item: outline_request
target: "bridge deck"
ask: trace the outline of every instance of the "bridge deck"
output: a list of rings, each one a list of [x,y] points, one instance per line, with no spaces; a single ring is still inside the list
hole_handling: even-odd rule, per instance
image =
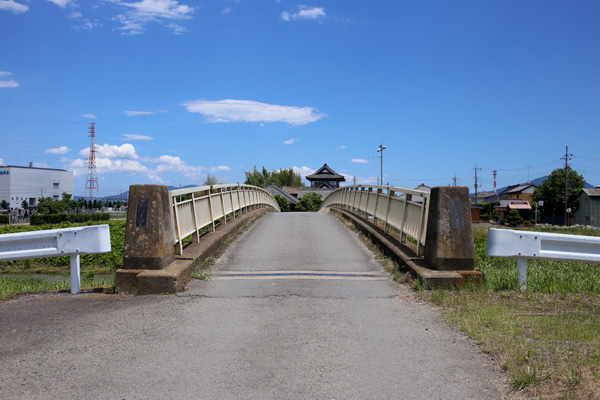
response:
[[[501,398],[496,386],[504,378],[468,339],[443,324],[428,304],[414,301],[409,291],[390,280],[358,238],[331,215],[320,213],[273,213],[259,221],[228,249],[212,270],[213,279],[192,282],[187,291],[174,296],[116,297],[61,297],[53,301],[33,298],[1,305],[0,350],[2,356],[0,398],[19,398],[96,397],[132,399],[161,398],[244,399],[375,399],[392,398],[421,399],[486,399]]]

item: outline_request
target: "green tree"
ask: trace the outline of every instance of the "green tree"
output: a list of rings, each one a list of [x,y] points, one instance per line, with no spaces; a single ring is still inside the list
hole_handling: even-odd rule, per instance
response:
[[[556,169],[550,175],[542,184],[535,189],[533,196],[534,202],[544,201],[544,206],[540,207],[542,216],[563,216],[565,208],[564,198],[565,194],[565,173],[564,169]],[[578,208],[578,197],[582,190],[585,184],[584,178],[573,169],[568,168],[568,179],[567,202],[568,207],[574,209]]]
[[[44,197],[39,199],[38,204],[38,214],[54,214],[59,213],[62,211],[57,201],[50,197]]]
[[[209,173],[203,183],[203,186],[210,186],[217,185],[218,183],[216,176],[210,174]]]
[[[25,210],[27,210],[29,206],[28,202],[26,201],[28,200],[23,200],[22,203],[22,208]]]
[[[274,197],[277,201],[282,212],[286,212],[290,211],[290,206],[285,198],[279,195],[275,195]]]
[[[313,192],[310,192],[305,195],[302,198],[296,206],[296,211],[305,211],[314,212],[318,211],[323,201],[321,195]]]
[[[0,204],[0,206],[4,209],[8,210],[9,209],[9,205],[7,201],[3,199]]]
[[[294,172],[293,168],[269,171],[263,166],[261,171],[257,171],[256,166],[252,172],[247,171],[245,172],[246,178],[245,184],[261,187],[265,187],[271,184],[275,184],[279,187],[288,186],[304,186],[301,175]]]

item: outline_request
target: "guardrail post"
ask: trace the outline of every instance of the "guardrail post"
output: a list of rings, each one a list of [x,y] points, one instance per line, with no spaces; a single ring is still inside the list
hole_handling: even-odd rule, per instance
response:
[[[80,255],[70,256],[70,273],[71,289],[71,293],[76,294],[80,292],[80,280],[81,282],[80,273]]]
[[[518,279],[518,285],[521,290],[526,290],[527,284],[527,266],[528,262],[527,258],[523,258],[519,257],[518,259],[517,257]]]
[[[129,206],[127,220],[123,264],[123,269],[161,269],[168,265],[174,258],[174,223],[171,211],[172,206],[167,187],[162,185],[131,185],[129,195]]]
[[[425,260],[430,267],[440,270],[474,270],[474,249],[468,187],[462,187],[435,187],[431,189],[425,245]]]

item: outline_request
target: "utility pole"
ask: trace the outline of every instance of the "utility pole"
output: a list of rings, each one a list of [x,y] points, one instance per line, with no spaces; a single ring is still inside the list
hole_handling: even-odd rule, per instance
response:
[[[385,146],[381,143],[378,149],[377,150],[378,153],[382,153],[380,155],[380,184],[383,185],[383,150],[387,149],[386,148],[386,146]]]
[[[569,226],[568,225],[568,207],[567,203],[568,199],[568,162],[572,157],[573,155],[568,153],[568,146],[566,146],[566,149],[565,156],[560,158],[565,160],[565,196],[564,194],[565,209],[564,213],[565,217],[565,225]]]
[[[457,185],[457,178],[456,173],[455,176],[451,179],[453,179],[453,186],[456,187]]]
[[[481,171],[482,169],[481,167],[479,168],[478,169],[476,164],[474,169],[475,171],[475,185],[474,183],[475,191],[475,203],[478,203],[478,176],[477,172],[478,170]]]

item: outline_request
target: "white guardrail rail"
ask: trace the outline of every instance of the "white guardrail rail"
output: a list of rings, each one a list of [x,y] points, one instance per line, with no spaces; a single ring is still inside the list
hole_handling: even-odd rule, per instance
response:
[[[0,261],[22,260],[47,257],[70,256],[70,269],[71,293],[80,293],[80,255],[84,255],[111,252],[110,232],[108,224],[82,227],[4,234],[0,235]]]
[[[400,232],[401,242],[405,244],[407,236],[416,241],[416,251],[418,255],[422,255],[424,251],[430,194],[429,192],[398,187],[353,185],[340,188],[334,191],[326,197],[321,207],[323,209],[329,207],[339,207],[351,211],[364,213],[366,218],[372,217],[374,225],[381,221],[386,232],[392,227]]]
[[[183,238],[193,234],[193,241],[198,243],[200,230],[210,225],[214,232],[216,220],[222,220],[226,224],[226,216],[231,214],[235,219],[235,213],[257,205],[263,205],[270,206],[280,212],[280,208],[274,197],[264,189],[255,186],[238,184],[234,185],[223,184],[210,186],[201,186],[168,191],[172,201],[175,233],[174,235],[177,255],[183,253]]]
[[[487,250],[487,256],[517,258],[518,272],[518,286],[525,291],[527,284],[527,262],[531,259],[538,259],[560,261],[571,261],[593,263],[600,263],[600,237],[538,232],[520,231],[501,229],[490,229],[488,233]]]

